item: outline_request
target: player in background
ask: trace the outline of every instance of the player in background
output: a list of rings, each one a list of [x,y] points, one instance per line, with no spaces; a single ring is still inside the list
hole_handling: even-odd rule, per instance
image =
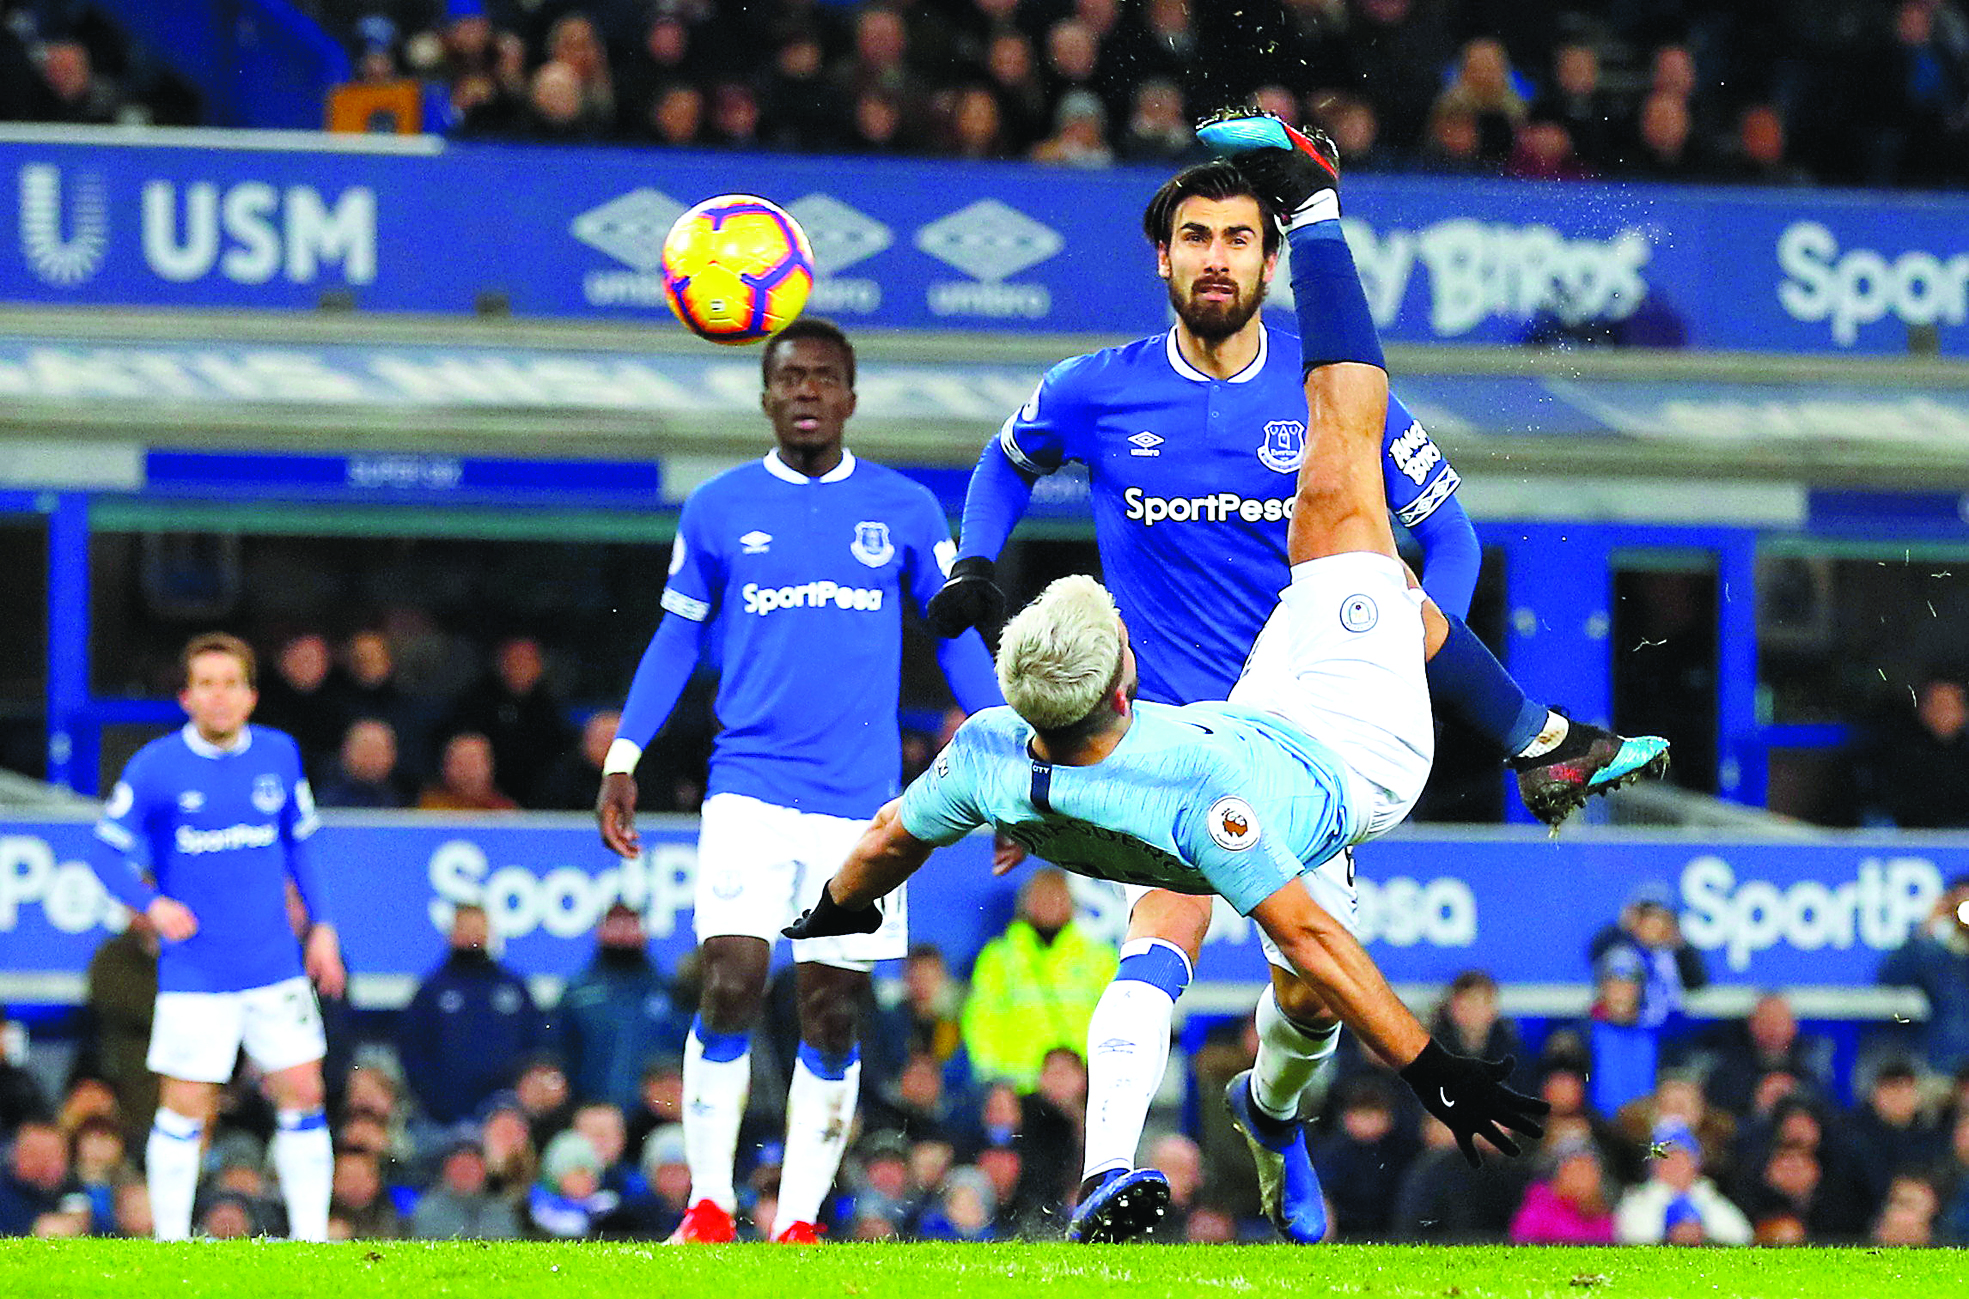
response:
[[[715,704],[719,722],[701,820],[694,918],[704,971],[702,1000],[686,1045],[684,1117],[692,1205],[672,1241],[721,1242],[735,1238],[733,1164],[749,1077],[749,1036],[760,1015],[772,944],[785,924],[807,906],[900,780],[900,738],[897,717],[904,596],[922,607],[942,587],[954,549],[942,511],[929,491],[891,470],[857,459],[843,445],[844,425],[855,409],[855,357],[849,339],[828,322],[803,318],[765,344],[762,406],[778,443],[773,452],[699,486],[684,504],[662,604],[666,612],[635,674],[607,760],[597,810],[603,840],[625,858],[636,856],[634,765],[666,719],[715,629],[722,639],[722,675]],[[791,1086],[775,1241],[809,1243],[852,1125],[860,1070],[855,1010],[876,961],[907,956],[906,917],[899,901],[878,933],[793,943],[802,1038]],[[960,706],[968,712],[1000,702],[988,653],[976,633],[938,642],[938,660]]]
[[[1423,792],[1436,739],[1423,661],[1450,629],[1399,560],[1379,470],[1388,387],[1379,341],[1339,230],[1331,179],[1307,179],[1302,168],[1257,166],[1253,176],[1294,219],[1294,263],[1336,300],[1302,337],[1307,432],[1288,533],[1289,578],[1225,702],[1171,706],[1136,700],[1141,674],[1128,623],[1100,584],[1083,575],[1059,579],[1003,630],[996,668],[1009,705],[970,717],[928,771],[883,812],[792,934],[861,933],[883,922],[877,900],[917,870],[934,847],[989,824],[1062,867],[1124,883],[1223,897],[1260,925],[1274,977],[1262,998],[1294,1030],[1262,1034],[1255,1068],[1233,1078],[1225,1096],[1256,1157],[1262,1199],[1279,1230],[1301,1243],[1321,1239],[1326,1217],[1295,1114],[1343,1022],[1395,1068],[1475,1165],[1477,1136],[1510,1155],[1519,1149],[1505,1129],[1539,1137],[1546,1105],[1500,1085],[1511,1064],[1453,1056],[1431,1038],[1395,995],[1353,934],[1357,903],[1349,847],[1396,826]],[[1168,1181],[1146,1168],[1104,1180],[1075,1212],[1075,1239],[1110,1242],[1149,1230],[1168,1202]]]
[[[272,1153],[294,1240],[326,1240],[333,1157],[324,1109],[322,1020],[310,979],[328,996],[341,995],[346,974],[311,848],[317,818],[295,740],[281,731],[248,724],[257,700],[254,651],[233,635],[207,634],[190,640],[182,655],[185,683],[178,700],[190,719],[180,731],[149,743],[130,759],[96,826],[91,864],[111,894],[154,926],[163,941],[148,1066],[161,1076],[160,1100],[144,1157],[156,1239],[188,1238],[203,1144],[221,1085],[231,1078],[241,1045],[262,1070],[278,1113]],[[290,877],[313,923],[303,952],[289,919],[286,890]]]
[[[942,634],[994,620],[1002,606],[992,565],[1030,499],[1035,478],[1077,459],[1089,468],[1098,545],[1109,585],[1141,648],[1143,699],[1173,704],[1226,697],[1287,573],[1286,535],[1308,417],[1294,335],[1266,326],[1259,313],[1282,238],[1270,206],[1233,162],[1221,160],[1189,168],[1165,183],[1147,206],[1143,223],[1178,321],[1168,333],[1067,360],[1049,371],[1030,400],[985,447],[971,479],[953,578],[930,607],[930,622]],[[1580,802],[1660,761],[1665,744],[1650,737],[1628,741],[1532,702],[1464,623],[1481,559],[1476,533],[1454,494],[1460,479],[1419,423],[1391,394],[1376,465],[1390,509],[1422,546],[1426,587],[1449,623],[1447,639],[1427,664],[1433,695],[1513,757],[1526,803],[1555,825]],[[1082,1207],[1092,1211],[1102,1183],[1129,1169],[1166,1060],[1174,1002],[1188,984],[1210,919],[1210,899],[1131,887],[1130,923],[1117,976],[1098,1006],[1088,1035],[1089,1102]],[[1328,304],[1316,287],[1297,297],[1299,312],[1321,318]],[[1289,1032],[1269,1001],[1260,1007],[1260,1032]]]

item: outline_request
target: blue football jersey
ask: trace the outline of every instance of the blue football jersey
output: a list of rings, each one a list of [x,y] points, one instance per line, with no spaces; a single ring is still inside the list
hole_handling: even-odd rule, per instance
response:
[[[1225,698],[1287,579],[1286,536],[1304,444],[1307,414],[1296,335],[1260,325],[1258,356],[1230,379],[1217,380],[1192,367],[1179,352],[1175,331],[1070,359],[1049,370],[1031,398],[1000,430],[1000,445],[1014,464],[1030,473],[1049,474],[1069,460],[1088,466],[1094,520],[1105,580],[1134,638],[1145,699],[1174,703]],[[1405,527],[1422,522],[1456,490],[1459,477],[1411,413],[1391,394],[1387,412],[1383,467],[1390,510]]]
[[[735,792],[802,811],[868,817],[898,790],[900,763],[898,710],[904,596],[923,606],[941,588],[956,552],[944,514],[929,490],[892,470],[845,454],[840,467],[815,480],[784,466],[775,452],[706,482],[691,494],[682,512],[662,606],[670,615],[713,624],[722,644],[722,672],[714,707],[719,725],[706,793]]]
[[[1217,893],[1245,914],[1293,878],[1327,860],[1358,835],[1358,814],[1346,801],[1347,781],[1338,758],[1323,745],[1277,716],[1223,702],[1174,707],[1138,701],[1133,722],[1111,755],[1096,765],[1067,767],[1034,760],[1028,748],[1033,729],[1008,707],[990,708],[969,718],[932,766],[904,795],[899,813],[901,827],[925,843],[948,845],[980,825],[992,825],[1040,857],[1082,875],[1197,894]]]
[[[105,806],[94,835],[111,851],[98,854],[93,864],[112,893],[139,911],[150,897],[135,871],[147,867],[158,892],[186,905],[198,920],[199,930],[186,941],[163,943],[158,974],[159,991],[226,992],[267,986],[303,973],[299,944],[289,921],[285,889],[291,874],[305,886],[305,877],[295,872],[295,856],[319,825],[295,741],[280,730],[250,725],[234,748],[221,751],[202,739],[189,722],[182,730],[148,743],[131,758]],[[303,895],[320,918],[320,898]]]

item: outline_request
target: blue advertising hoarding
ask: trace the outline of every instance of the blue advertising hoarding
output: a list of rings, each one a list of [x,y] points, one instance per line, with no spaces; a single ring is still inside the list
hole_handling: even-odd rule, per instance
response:
[[[522,315],[669,322],[657,262],[665,230],[689,204],[721,191],[755,191],[791,207],[812,236],[821,276],[811,308],[853,324],[912,329],[1150,332],[1166,320],[1167,305],[1139,228],[1140,211],[1164,173],[1132,168],[1093,172],[1012,165],[415,142],[400,149],[311,138],[282,147],[243,137],[235,147],[134,146],[0,131],[0,299],[27,303],[312,309],[329,293],[384,311],[466,312],[491,293]],[[1910,328],[1933,329],[1942,352],[1961,355],[1969,334],[1969,200],[1947,197],[1371,176],[1347,180],[1348,229],[1379,325],[1391,341],[1514,343],[1536,324],[1595,327],[1702,348],[1802,352],[1906,352]]]
[[[1536,832],[1459,836],[1412,831],[1360,851],[1361,935],[1392,982],[1441,983],[1475,966],[1508,983],[1581,983],[1589,978],[1585,946],[1639,884],[1659,880],[1680,896],[1685,935],[1704,954],[1717,983],[1759,985],[1867,985],[1884,957],[1927,920],[1946,880],[1969,872],[1969,838],[1861,835],[1804,843],[1743,842],[1576,832],[1556,841]],[[658,962],[670,969],[692,947],[691,900],[696,868],[695,821],[679,817],[649,819],[642,858],[626,863],[606,852],[586,817],[329,816],[318,854],[353,969],[366,975],[419,975],[441,959],[451,906],[470,901],[486,906],[505,941],[505,958],[527,975],[567,976],[590,959],[596,920],[618,895],[644,912]],[[86,865],[90,824],[75,820],[0,823],[0,973],[78,973],[121,915]],[[912,887],[912,937],[942,947],[960,968],[1010,919],[1017,880],[991,877],[989,838],[975,836],[937,855]],[[1255,982],[1267,977],[1254,926],[1221,905],[1196,975],[1203,981]],[[1126,920],[1114,886],[1075,879],[1082,914],[1100,931],[1117,939]]]

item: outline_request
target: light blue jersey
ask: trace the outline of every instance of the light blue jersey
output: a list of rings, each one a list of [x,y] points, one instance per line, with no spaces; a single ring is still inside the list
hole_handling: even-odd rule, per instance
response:
[[[711,759],[706,795],[733,792],[797,810],[844,817],[870,817],[900,786],[898,706],[904,601],[924,605],[942,587],[955,551],[947,521],[931,492],[903,475],[846,453],[835,470],[812,480],[781,463],[776,451],[706,482],[692,493],[682,511],[662,605],[667,615],[633,681],[617,734],[645,747],[661,725],[704,647],[706,629],[721,634],[722,669],[714,707],[720,728]],[[959,705],[970,711],[1002,703],[988,655],[976,633],[938,644],[937,653]]]
[[[1201,895],[1220,894],[1244,915],[1291,880],[1335,855],[1360,833],[1342,764],[1333,751],[1275,715],[1220,702],[1171,706],[1138,701],[1132,723],[1111,756],[1092,766],[1053,765],[1031,757],[1032,728],[1008,707],[991,708],[968,719],[928,772],[912,784],[901,801],[900,824],[911,836],[931,844],[948,845],[979,826],[991,825],[1035,854],[1077,874]]]
[[[1143,699],[1174,703],[1225,698],[1288,577],[1286,537],[1304,445],[1307,411],[1295,334],[1261,325],[1257,357],[1242,372],[1221,381],[1195,369],[1182,357],[1174,331],[1069,359],[1049,369],[1031,399],[1000,429],[999,444],[1011,463],[1029,474],[1049,474],[1071,460],[1087,465],[1103,577],[1136,641]],[[1406,528],[1419,529],[1449,501],[1461,480],[1415,417],[1392,393],[1387,404],[1382,464],[1389,509]],[[966,554],[974,553],[967,524]]]
[[[203,740],[190,723],[177,733],[154,740],[132,757],[103,809],[91,863],[110,892],[133,910],[142,911],[161,893],[191,909],[199,930],[185,942],[164,942],[159,962],[160,992],[228,992],[268,986],[302,974],[299,944],[288,917],[285,888],[291,875],[314,921],[329,919],[307,841],[319,825],[295,740],[279,730],[250,725],[232,749],[221,750]],[[147,870],[156,887],[145,882],[138,871]]]

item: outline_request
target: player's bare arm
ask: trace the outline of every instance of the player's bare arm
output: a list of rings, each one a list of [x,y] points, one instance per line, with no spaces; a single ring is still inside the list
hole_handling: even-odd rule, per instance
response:
[[[622,857],[632,859],[640,855],[640,838],[634,824],[638,790],[634,775],[622,772],[604,774],[596,805],[596,813],[602,839],[607,847]]]
[[[1427,1031],[1400,1000],[1357,939],[1312,898],[1300,881],[1293,880],[1260,903],[1251,914],[1337,1016],[1397,1069],[1413,1061],[1430,1039]]]
[[[323,995],[333,998],[342,996],[346,988],[346,969],[342,958],[337,931],[332,924],[321,923],[311,926],[304,950],[304,968],[308,976]]]
[[[902,825],[899,818],[900,798],[883,805],[839,872],[833,877],[825,891],[835,904],[846,910],[860,910],[871,905],[897,888],[927,861],[934,847],[912,836]]]

